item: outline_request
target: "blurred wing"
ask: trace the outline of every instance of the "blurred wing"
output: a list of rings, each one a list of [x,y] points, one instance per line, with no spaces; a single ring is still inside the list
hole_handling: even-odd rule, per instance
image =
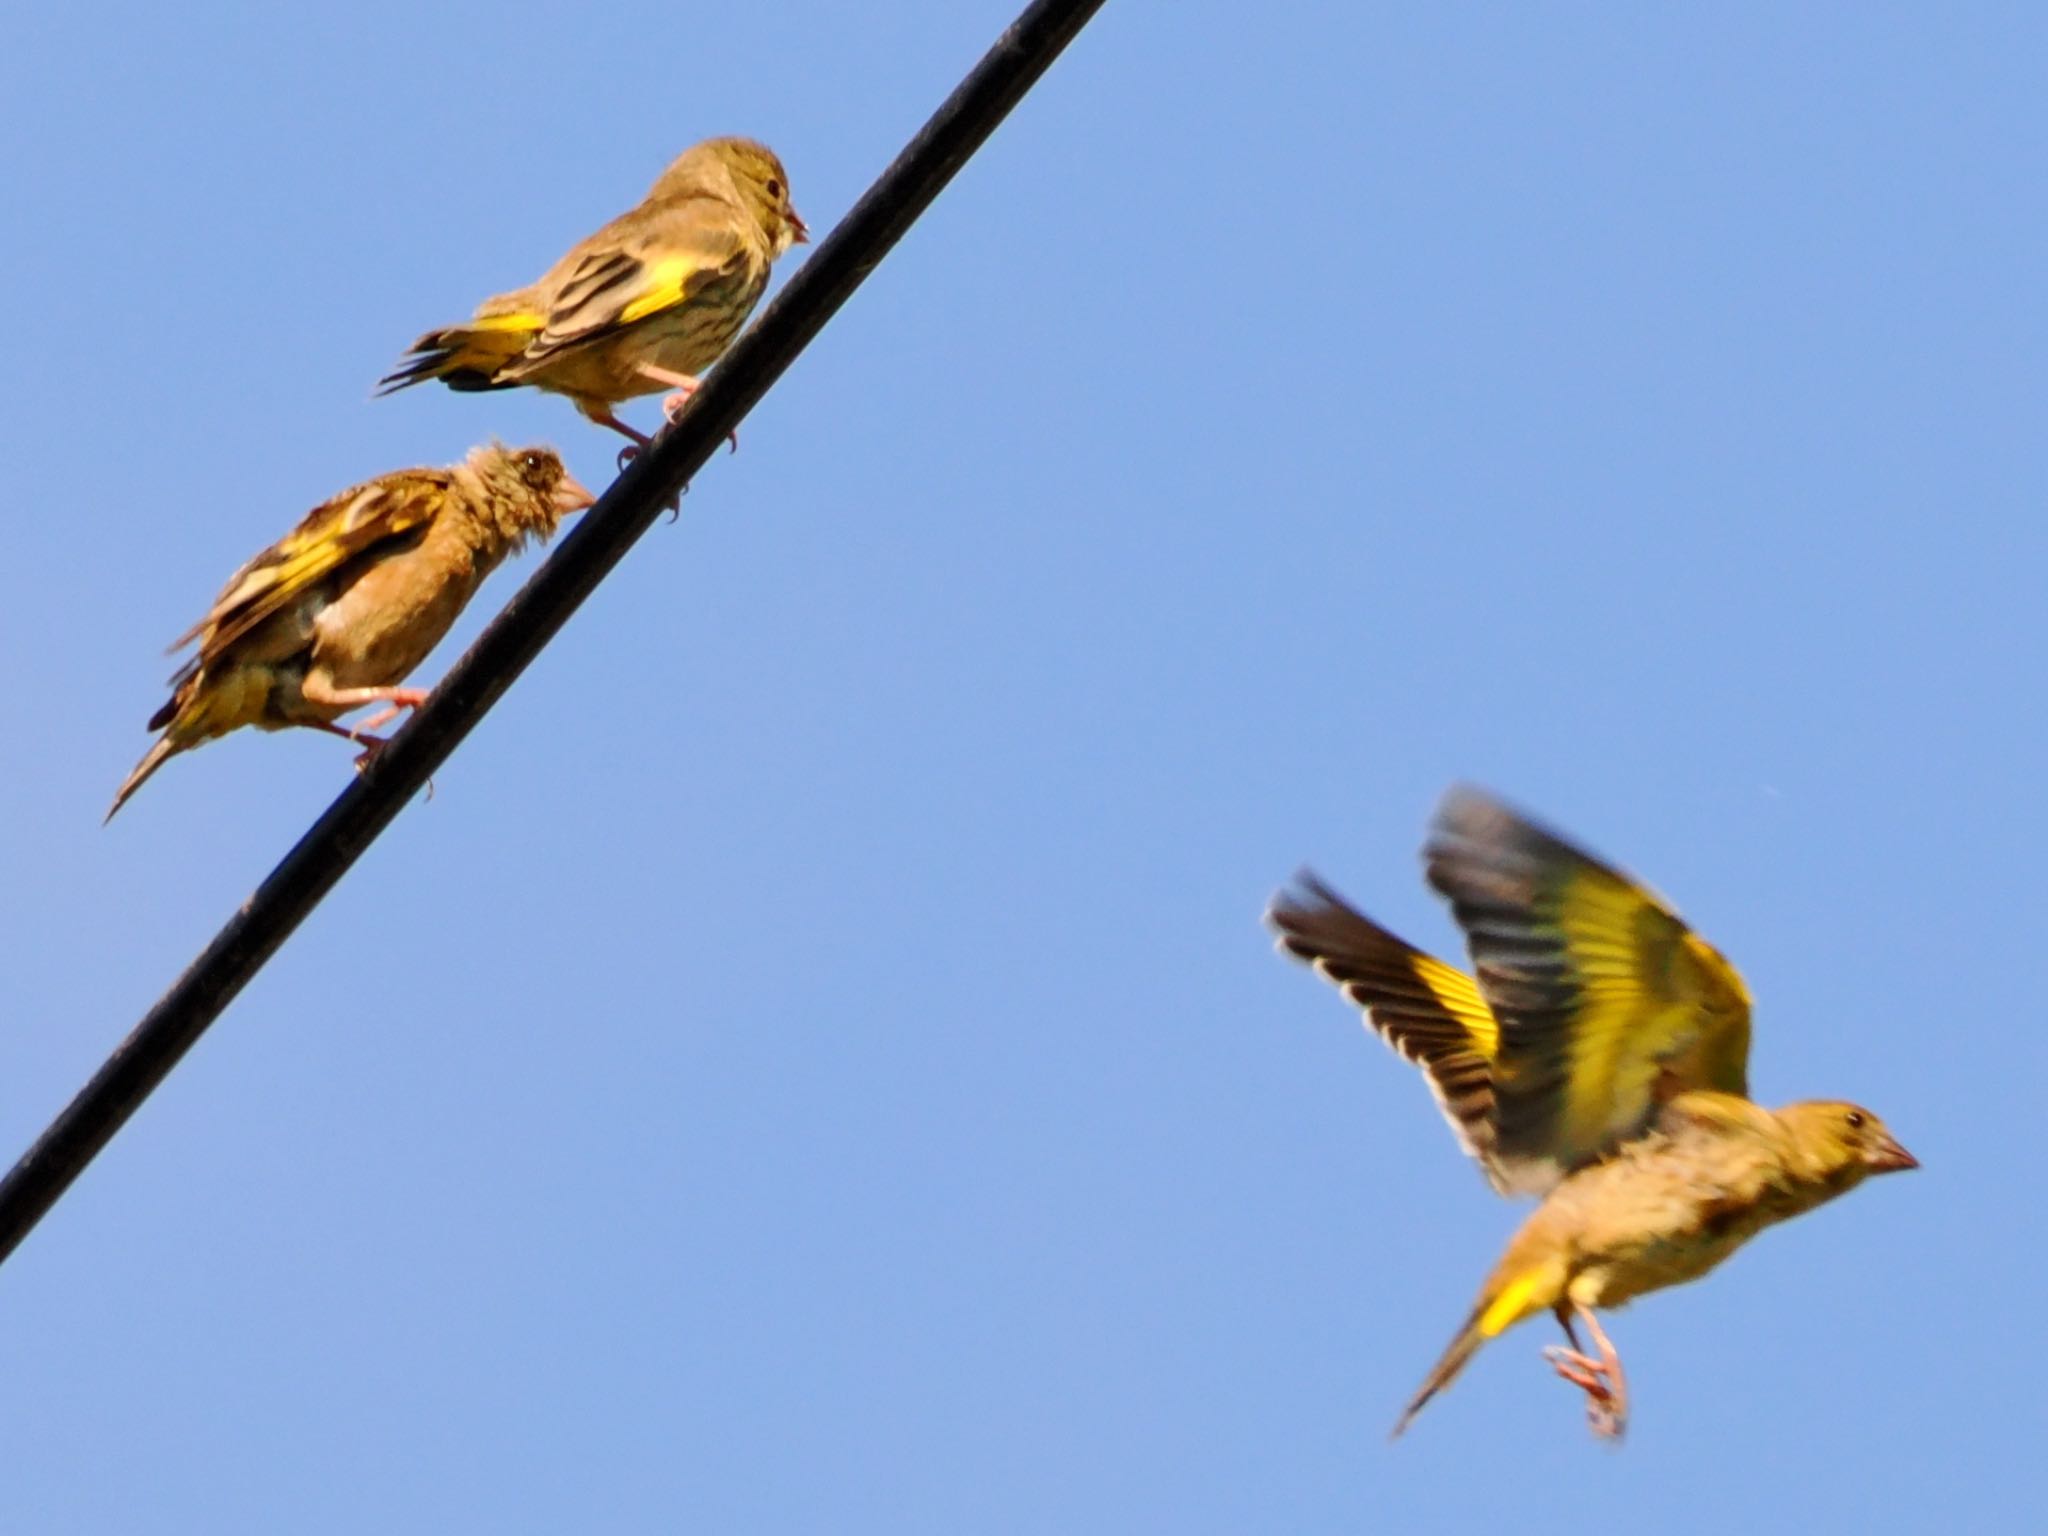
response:
[[[751,256],[729,204],[711,196],[699,196],[675,205],[634,210],[583,243],[538,285],[546,321],[513,372],[524,375],[560,352],[689,302],[709,287],[730,280],[747,267]]]
[[[173,651],[199,638],[203,663],[352,563],[396,542],[413,538],[432,521],[446,504],[452,479],[446,471],[421,469],[402,472],[347,490],[310,511],[294,530],[242,568],[223,591],[206,617],[173,644]]]
[[[1520,1188],[1539,1189],[1642,1131],[1663,1102],[1682,1091],[1708,1089],[1745,1097],[1750,1001],[1740,975],[1653,893],[1477,790],[1453,789],[1440,809],[1426,855],[1429,882],[1448,899],[1467,939],[1481,992],[1499,1023],[1500,1045],[1493,1063],[1497,1155],[1505,1166],[1522,1165]]]
[[[1368,1027],[1405,1059],[1423,1069],[1424,1078],[1464,1150],[1478,1161],[1497,1190],[1509,1184],[1495,1157],[1494,1102],[1489,1061],[1499,1040],[1495,1020],[1470,977],[1410,946],[1354,909],[1313,875],[1303,871],[1294,887],[1278,894],[1266,915],[1282,951],[1311,965],[1363,1011]]]

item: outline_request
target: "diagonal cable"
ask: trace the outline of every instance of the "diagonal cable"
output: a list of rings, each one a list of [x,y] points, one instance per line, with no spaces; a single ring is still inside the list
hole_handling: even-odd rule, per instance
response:
[[[1100,8],[1104,0],[1033,0],[710,374],[685,414],[625,470],[441,682],[415,716],[307,832],[0,1182],[0,1263],[6,1259],[218,1016],[343,876],[654,521]]]

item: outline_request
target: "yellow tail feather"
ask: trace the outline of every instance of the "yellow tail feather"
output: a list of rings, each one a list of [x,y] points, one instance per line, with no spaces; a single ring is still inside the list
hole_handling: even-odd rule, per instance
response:
[[[542,326],[537,316],[509,315],[483,318],[467,324],[427,333],[418,338],[399,367],[379,381],[378,395],[387,393],[438,378],[461,392],[511,387],[498,382],[497,374],[522,354]]]

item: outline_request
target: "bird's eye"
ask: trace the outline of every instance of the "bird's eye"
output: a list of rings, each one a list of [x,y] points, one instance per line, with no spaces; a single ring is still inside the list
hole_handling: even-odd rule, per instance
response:
[[[523,470],[529,473],[538,473],[545,467],[545,456],[538,451],[530,450],[521,456],[521,465]]]
[[[1860,1129],[1866,1124],[1866,1117],[1861,1111],[1851,1110],[1846,1117],[1846,1123],[1852,1129]]]
[[[780,198],[783,191],[782,185],[778,179],[771,177],[766,184],[766,191],[770,198]]]

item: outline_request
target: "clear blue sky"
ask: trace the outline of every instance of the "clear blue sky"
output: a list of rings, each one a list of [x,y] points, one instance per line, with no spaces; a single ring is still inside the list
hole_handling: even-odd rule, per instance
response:
[[[2041,1156],[2044,707],[2044,10],[2032,5],[1279,7],[1116,0],[1070,52],[623,568],[0,1273],[0,1527],[10,1532],[1107,1531],[1929,1531],[2010,1520],[2042,1501]],[[169,665],[160,654],[238,563],[343,484],[499,436],[552,441],[601,484],[616,444],[557,399],[368,391],[413,335],[534,274],[703,135],[745,131],[781,150],[811,226],[829,228],[1009,18],[1014,0],[427,6],[24,8],[0,62],[10,493],[0,618],[12,726],[0,823],[0,1159],[23,1148],[349,776],[346,749],[312,734],[237,737],[174,762],[103,832]],[[1650,879],[1743,968],[1759,1000],[1752,1082],[1766,1101],[1842,1095],[1876,1106],[1926,1165],[1766,1236],[1707,1283],[1654,1297],[1614,1319],[1638,1397],[1630,1443],[1604,1453],[1526,1331],[1489,1350],[1398,1446],[1383,1437],[1519,1215],[1462,1163],[1419,1082],[1257,926],[1272,888],[1307,862],[1396,929],[1453,953],[1414,856],[1435,797],[1455,778],[1492,785]],[[535,564],[503,572],[426,680]]]

